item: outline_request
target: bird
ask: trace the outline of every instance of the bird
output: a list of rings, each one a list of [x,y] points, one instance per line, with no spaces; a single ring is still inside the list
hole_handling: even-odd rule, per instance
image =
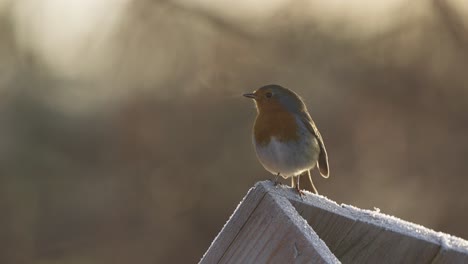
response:
[[[312,180],[310,171],[316,167],[324,178],[329,178],[329,169],[328,156],[323,139],[310,115],[304,102],[300,96],[291,90],[276,84],[270,84],[261,87],[253,92],[243,94],[243,96],[254,100],[257,111],[257,115],[254,124],[252,133],[253,141],[257,158],[266,170],[276,176],[274,181],[276,185],[280,176],[286,179],[291,178],[291,187],[294,187],[300,195],[304,195],[299,186],[299,177],[307,173],[314,192],[319,194]],[[296,177],[297,182],[294,186],[294,177]]]

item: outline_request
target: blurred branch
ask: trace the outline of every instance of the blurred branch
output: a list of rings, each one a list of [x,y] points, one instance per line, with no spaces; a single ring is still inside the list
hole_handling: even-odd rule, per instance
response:
[[[220,31],[227,32],[239,37],[251,39],[255,37],[255,34],[249,32],[245,29],[233,22],[229,21],[225,18],[210,11],[202,7],[198,7],[185,5],[179,1],[167,0],[160,0],[153,3],[158,4],[164,5],[180,12],[189,14],[195,16],[204,20],[208,22],[212,25],[220,29]]]
[[[459,11],[458,11],[451,5],[449,1],[445,0],[434,0],[433,3],[434,7],[441,19],[444,23],[457,43],[460,47],[464,54],[468,56],[468,49],[467,51],[468,43],[468,30],[465,24]]]

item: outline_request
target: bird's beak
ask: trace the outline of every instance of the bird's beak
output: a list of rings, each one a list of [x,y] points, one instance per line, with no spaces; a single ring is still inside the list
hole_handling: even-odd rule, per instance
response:
[[[257,96],[253,93],[247,93],[242,95],[245,97],[255,99],[256,97]]]

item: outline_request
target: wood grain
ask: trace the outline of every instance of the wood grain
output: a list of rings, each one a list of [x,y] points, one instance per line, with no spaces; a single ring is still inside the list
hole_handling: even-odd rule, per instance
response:
[[[376,212],[338,204],[323,197],[308,193],[305,197],[299,197],[296,192],[287,187],[275,187],[269,182],[259,182],[251,190],[207,252],[200,263],[350,263],[468,263],[468,241],[430,230],[408,222]]]
[[[298,214],[285,197],[272,195],[264,185],[257,185],[254,191],[249,192],[243,204],[247,202],[256,203],[246,207],[241,205],[203,258],[200,263],[340,263],[305,221]]]

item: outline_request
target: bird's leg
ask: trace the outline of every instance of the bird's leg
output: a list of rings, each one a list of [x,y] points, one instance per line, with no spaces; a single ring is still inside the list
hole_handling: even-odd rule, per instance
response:
[[[313,189],[315,193],[316,194],[318,195],[319,194],[312,180],[311,174],[309,169],[307,172],[309,179],[310,182]]]
[[[300,184],[300,176],[302,175],[298,175],[297,177],[296,184],[295,188],[301,197],[301,199],[304,194],[300,189],[299,182]]]
[[[295,187],[294,180],[294,176],[291,176],[291,187],[294,188]]]
[[[277,174],[277,176],[276,174],[273,184],[274,182],[274,186],[277,186],[279,183],[278,179],[280,175],[279,171]]]

